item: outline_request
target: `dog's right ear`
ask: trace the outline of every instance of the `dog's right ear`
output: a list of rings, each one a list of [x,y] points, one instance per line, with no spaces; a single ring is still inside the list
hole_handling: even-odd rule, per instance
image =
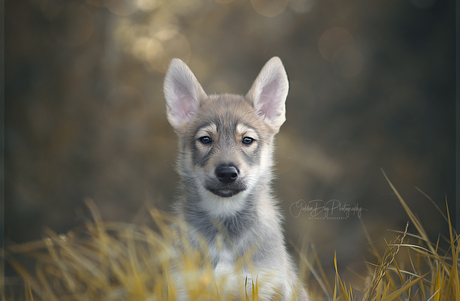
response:
[[[192,118],[197,112],[199,107],[200,99],[206,97],[206,94],[193,73],[185,63],[179,59],[175,58],[171,61],[165,76],[163,89],[167,105],[167,117],[169,122],[173,127],[174,129],[178,129]]]

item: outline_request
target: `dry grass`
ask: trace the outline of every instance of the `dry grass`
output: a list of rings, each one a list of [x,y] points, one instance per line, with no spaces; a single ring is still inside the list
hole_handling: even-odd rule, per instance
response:
[[[150,213],[159,230],[155,231],[149,227],[123,223],[103,222],[93,203],[87,202],[94,220],[81,229],[77,229],[64,236],[48,231],[45,239],[24,244],[10,246],[5,251],[5,259],[17,272],[20,283],[12,284],[12,278],[2,278],[2,300],[172,300],[176,300],[179,290],[172,281],[171,266],[175,266],[184,281],[180,289],[185,289],[192,300],[258,300],[258,288],[263,285],[255,279],[252,285],[254,294],[247,294],[243,289],[233,295],[225,292],[225,279],[214,279],[211,265],[204,252],[200,252],[190,247],[180,233],[167,226],[174,218],[151,208]],[[312,293],[312,300],[353,300],[376,301],[407,300],[460,300],[459,263],[459,236],[452,227],[448,210],[444,216],[449,227],[448,250],[440,250],[439,241],[431,243],[422,225],[412,212],[389,180],[387,180],[419,233],[412,234],[407,232],[407,226],[393,241],[386,244],[386,253],[380,254],[371,243],[373,255],[377,258],[376,263],[368,263],[368,275],[362,275],[363,290],[358,292],[343,281],[337,270],[337,263],[334,257],[336,271],[334,286],[329,281],[314,251],[307,254],[301,251],[300,274],[307,280],[306,274],[314,276],[306,282],[315,281],[321,289]],[[33,273],[25,268],[17,258],[23,255],[34,259],[36,266]],[[175,241],[182,241],[186,252],[176,255],[171,247]],[[250,254],[236,264],[240,268],[249,262]]]

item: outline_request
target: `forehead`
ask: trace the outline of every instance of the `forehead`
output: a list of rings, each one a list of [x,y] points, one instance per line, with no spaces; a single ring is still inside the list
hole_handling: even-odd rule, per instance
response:
[[[201,103],[200,108],[194,120],[192,128],[196,129],[206,127],[212,127],[219,132],[227,130],[225,129],[232,130],[257,129],[258,133],[260,131],[265,132],[267,128],[265,124],[257,114],[254,109],[242,96],[234,95],[212,95],[205,101]]]

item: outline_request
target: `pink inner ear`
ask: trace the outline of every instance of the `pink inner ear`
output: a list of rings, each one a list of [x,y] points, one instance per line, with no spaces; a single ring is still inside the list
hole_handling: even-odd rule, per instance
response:
[[[193,97],[189,96],[184,96],[186,97],[180,97],[180,99],[177,104],[175,110],[175,115],[180,119],[184,121],[188,119],[192,116],[196,114],[196,109],[194,105],[195,101]]]
[[[260,94],[258,102],[259,107],[258,114],[266,118],[271,119],[279,115],[280,104],[280,100],[278,95],[279,89],[279,81],[274,80],[265,86],[264,86]]]
[[[172,113],[175,117],[180,123],[187,122],[194,114],[195,116],[198,106],[198,100],[194,97],[192,89],[185,84],[177,81],[175,89],[174,87],[175,100],[172,104]]]

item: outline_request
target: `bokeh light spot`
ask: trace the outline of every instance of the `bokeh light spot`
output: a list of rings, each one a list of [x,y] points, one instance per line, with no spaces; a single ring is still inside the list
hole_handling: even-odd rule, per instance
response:
[[[280,14],[285,10],[289,0],[251,0],[251,3],[256,12],[264,16],[268,17],[272,17],[276,16]]]
[[[92,33],[94,28],[94,22],[91,14],[89,10],[83,6],[75,3],[69,3],[52,22],[51,29],[52,34],[56,41],[67,46],[72,47],[84,44],[88,40]]]
[[[354,44],[353,39],[351,33],[345,29],[336,27],[337,28],[332,28],[325,31],[320,38],[318,47],[321,54],[327,61],[332,61],[334,55],[339,48],[351,46]]]
[[[148,43],[146,44],[145,55],[146,59],[155,63],[161,61],[162,57],[164,54],[164,50],[162,45],[161,42],[155,39],[150,39]]]
[[[165,72],[172,58],[179,58],[185,62],[187,62],[191,55],[191,49],[188,41],[186,37],[175,30],[169,29],[171,30],[165,30],[158,32],[148,44],[146,51],[146,57],[152,67],[156,70],[163,73]]]
[[[332,58],[332,62],[337,72],[341,75],[346,78],[350,78],[356,76],[361,72],[363,65],[363,58],[361,53],[358,48],[353,46],[348,47],[342,47],[337,50],[334,54]]]
[[[139,37],[134,43],[132,47],[132,53],[137,59],[142,60],[146,59],[146,52],[150,42],[152,40],[146,37]]]
[[[126,16],[130,15],[136,11],[138,10],[138,1],[128,0],[106,0],[105,3],[108,9],[113,13],[122,16]]]
[[[128,86],[122,86],[124,87],[119,87],[111,91],[104,106],[104,112],[109,123],[115,126],[128,125],[141,120],[145,113],[145,101],[143,95],[135,88]]]

